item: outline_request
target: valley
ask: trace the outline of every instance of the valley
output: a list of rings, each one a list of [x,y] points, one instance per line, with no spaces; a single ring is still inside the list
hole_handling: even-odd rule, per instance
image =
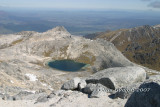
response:
[[[149,93],[145,93],[151,100],[154,99],[150,94],[156,94],[159,90],[159,72],[139,65],[128,60],[111,42],[104,40],[104,38],[98,38],[95,40],[87,39],[83,37],[70,34],[63,26],[58,26],[45,32],[25,31],[20,32],[12,34],[0,35],[0,106],[8,105],[9,107],[13,107],[12,105],[19,107],[29,107],[27,106],[36,107],[42,107],[47,106],[47,107],[76,106],[89,106],[96,107],[100,105],[102,106],[106,105],[115,107],[131,105],[136,103],[141,104],[141,102],[135,102],[134,98],[139,99],[137,96],[136,90],[134,93],[133,89],[140,90],[141,86],[148,89],[152,89]],[[62,68],[66,65],[60,64],[61,70],[53,69],[48,66],[48,62],[53,61],[61,61],[71,60],[79,63],[80,64],[86,64],[88,65],[85,69],[74,72],[69,72],[62,70]],[[127,93],[122,91],[115,91],[120,89],[129,90]],[[115,40],[118,36],[117,36],[110,40]],[[158,102],[157,97],[154,101]],[[143,95],[137,94],[141,97]],[[154,107],[156,105],[151,103]],[[143,102],[146,102],[145,98]],[[145,105],[149,103],[143,103]],[[157,88],[155,88],[157,83]],[[68,61],[67,64],[72,65],[68,63]],[[155,83],[154,85],[151,83]]]
[[[0,34],[10,34],[19,32],[24,31],[29,31],[44,32],[57,26],[64,26],[71,34],[76,35],[82,36],[88,34],[90,34],[96,32],[100,32],[110,30],[115,30],[123,28],[131,28],[147,24],[152,25],[150,26],[160,23],[160,18],[159,12],[138,11],[124,10],[66,10],[62,9],[62,10],[55,9],[51,10],[44,10],[26,9],[28,10],[22,9],[15,9],[9,8],[11,9],[1,9],[0,14]]]

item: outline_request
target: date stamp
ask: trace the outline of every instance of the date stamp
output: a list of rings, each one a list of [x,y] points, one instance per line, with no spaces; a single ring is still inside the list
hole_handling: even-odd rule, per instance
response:
[[[150,90],[150,88],[141,88],[137,89],[133,88],[122,88],[114,90],[117,92],[149,92]]]
[[[137,88],[139,89],[133,88],[121,88],[113,90],[111,89],[99,88],[101,89],[96,90],[98,91],[109,92],[149,92],[150,90],[150,88]]]

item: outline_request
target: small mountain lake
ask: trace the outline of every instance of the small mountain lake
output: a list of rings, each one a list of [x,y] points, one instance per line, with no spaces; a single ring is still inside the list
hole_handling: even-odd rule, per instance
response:
[[[83,69],[83,67],[84,67],[88,64],[81,63],[71,60],[53,60],[55,61],[50,61],[48,64],[49,67],[53,68],[58,70],[71,72],[75,72],[79,71]]]

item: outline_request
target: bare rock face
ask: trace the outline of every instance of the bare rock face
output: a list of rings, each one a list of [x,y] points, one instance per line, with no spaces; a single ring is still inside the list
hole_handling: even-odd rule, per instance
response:
[[[73,90],[78,89],[76,90],[81,90],[86,87],[87,84],[85,80],[83,79],[81,79],[77,77],[76,77],[72,79],[67,82],[66,82],[62,85],[61,89],[66,90]]]
[[[114,103],[117,106],[124,106],[126,100],[119,99],[117,100],[110,99],[106,90],[110,90],[115,89],[139,82],[146,80],[146,75],[145,70],[139,67],[135,67],[136,65],[124,57],[121,52],[117,50],[113,44],[104,40],[100,39],[94,40],[86,39],[82,37],[72,35],[63,27],[57,27],[42,33],[34,32],[23,32],[15,34],[5,35],[0,35],[0,94],[4,99],[15,100],[23,99],[25,100],[29,99],[30,100],[37,99],[36,103],[42,102],[46,104],[52,102],[53,106],[66,106],[66,104],[69,106],[79,106],[79,103],[85,106],[90,106],[94,105],[96,107],[100,104],[103,106],[115,106]],[[90,65],[86,70],[79,72],[66,72],[60,71],[53,69],[47,68],[49,67],[45,65],[51,60],[60,60],[63,59],[69,59],[85,63]],[[45,94],[54,90],[58,90],[57,93],[52,93],[49,95]],[[93,73],[90,68],[94,68],[97,73],[90,75]],[[99,98],[101,99],[95,99],[89,100],[87,93],[92,98]],[[87,94],[82,93],[74,90],[77,89]],[[64,90],[60,90],[61,85]],[[49,102],[48,100],[53,100]]]
[[[105,92],[106,93],[108,88],[104,86],[103,85],[98,83],[99,84],[94,84],[91,83],[87,84],[85,88],[84,87],[83,92],[90,95],[90,94],[94,95],[92,94],[94,90],[95,93],[98,93],[98,90],[101,94],[101,92]]]
[[[94,39],[98,38],[102,38],[113,43],[130,61],[134,62],[143,66],[150,67],[148,68],[160,71],[160,59],[159,55],[160,51],[160,25],[151,26],[147,25],[143,25],[145,26],[141,26],[129,29],[120,29],[115,31],[105,32],[100,33],[95,35],[95,34],[89,36],[89,38]]]
[[[160,75],[153,75],[149,77],[149,79],[154,80],[160,80]]]
[[[100,39],[94,40],[86,39],[82,37],[72,35],[63,27],[57,27],[52,29],[45,32],[41,33],[30,31],[24,31],[19,33],[6,35],[0,35],[0,86],[4,87],[8,87],[10,90],[10,87],[17,87],[21,89],[21,91],[25,90],[32,91],[32,90],[37,91],[41,90],[50,91],[59,89],[63,83],[75,77],[82,76],[89,76],[92,72],[91,68],[93,68],[97,71],[112,67],[118,67],[133,66],[134,64],[124,57],[121,52],[117,50],[113,44],[104,40]],[[65,72],[49,69],[46,65],[48,61],[55,60],[61,60],[63,59],[68,59],[73,60],[84,63],[90,65],[87,70],[82,72],[72,73]],[[80,89],[82,89],[86,86],[85,82],[79,82]],[[74,88],[78,87],[76,83],[76,87],[73,85],[72,89]],[[19,93],[17,89],[16,91],[17,95]]]
[[[83,78],[78,85],[78,89],[81,90],[83,90],[86,86],[87,84],[85,80]]]
[[[121,87],[126,86],[129,84],[132,84],[137,82],[141,82],[145,80],[146,78],[146,73],[144,69],[139,67],[118,67],[114,68],[111,68],[100,71],[92,75],[86,79],[86,82],[89,83],[100,83],[105,86],[111,89],[116,89]]]
[[[142,84],[139,88],[139,90],[134,92],[128,100],[125,106],[126,107],[136,107],[134,106],[139,107],[159,107],[160,105],[160,81],[158,80],[159,81],[150,82]]]
[[[78,88],[78,84],[80,83],[81,79],[77,77],[75,78],[74,78],[71,80],[63,84],[62,88],[60,89],[69,90],[73,90]]]
[[[101,87],[98,87],[98,88],[94,90],[90,96],[90,98],[98,98],[109,95],[107,94],[105,88]]]
[[[134,91],[138,90],[139,86],[143,83],[142,82],[138,82],[140,83],[128,84],[129,85],[119,89],[117,89],[117,91],[114,96],[114,98],[128,99],[134,92]]]

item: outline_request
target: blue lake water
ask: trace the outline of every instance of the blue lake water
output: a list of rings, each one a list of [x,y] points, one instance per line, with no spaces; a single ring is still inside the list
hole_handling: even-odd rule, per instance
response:
[[[48,63],[48,66],[52,68],[57,69],[62,71],[75,72],[82,70],[83,67],[87,65],[86,64],[73,61],[74,60],[54,60],[56,61],[52,61]]]

